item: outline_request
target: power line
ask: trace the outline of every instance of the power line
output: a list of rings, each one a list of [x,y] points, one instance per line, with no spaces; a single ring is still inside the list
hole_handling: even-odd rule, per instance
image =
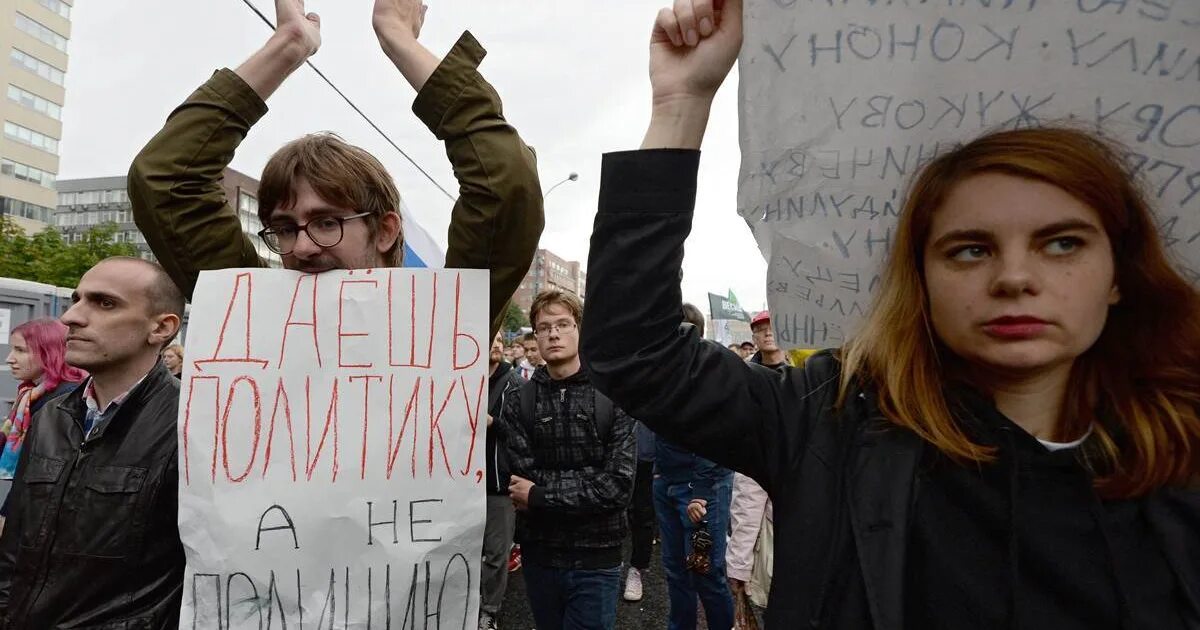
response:
[[[453,202],[457,199],[444,188],[394,141],[321,71],[310,60],[304,62],[327,84],[365,121],[438,189]],[[249,0],[242,0],[256,15],[274,31],[277,26],[266,16]]]

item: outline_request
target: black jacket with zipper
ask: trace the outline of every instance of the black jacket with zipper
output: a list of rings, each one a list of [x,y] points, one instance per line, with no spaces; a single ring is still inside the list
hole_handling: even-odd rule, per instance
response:
[[[489,376],[488,412],[494,420],[486,433],[486,494],[504,496],[508,494],[509,466],[507,447],[507,429],[502,417],[502,412],[505,401],[509,396],[517,396],[521,385],[525,382],[513,365],[506,362],[502,362],[497,365],[496,371]]]
[[[529,510],[518,512],[516,532],[525,560],[548,566],[584,569],[610,568],[621,564],[621,545],[628,533],[626,510],[631,498],[636,467],[635,421],[619,408],[614,406],[612,423],[603,436],[597,429],[595,391],[583,370],[562,380],[552,380],[545,365],[535,370],[532,380],[536,390],[534,418],[523,417],[519,392],[506,398],[503,417],[507,427],[511,472],[535,483],[529,495]]]
[[[769,629],[819,628],[899,630],[905,626],[906,560],[914,507],[921,492],[916,482],[925,446],[919,437],[888,422],[879,411],[870,386],[852,385],[841,408],[835,409],[841,366],[831,352],[811,356],[804,367],[777,371],[749,364],[715,343],[702,341],[690,326],[682,327],[680,279],[684,242],[691,228],[699,151],[653,150],[605,155],[599,205],[590,249],[589,274],[581,347],[593,384],[658,434],[716,462],[753,477],[768,491],[774,504],[775,566],[767,619]],[[1168,488],[1142,499],[1147,521],[1174,574],[1187,627],[1200,629],[1200,491]]]
[[[111,419],[97,426],[85,441],[83,427],[86,410],[83,387],[43,407],[27,438],[12,491],[16,497],[0,541],[0,606],[4,629],[115,628],[143,630],[178,628],[185,559],[177,528],[177,413],[180,383],[160,363],[133,389]]]

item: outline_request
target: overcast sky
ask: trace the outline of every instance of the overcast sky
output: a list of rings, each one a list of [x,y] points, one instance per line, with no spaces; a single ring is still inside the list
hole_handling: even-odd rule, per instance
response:
[[[602,3],[499,0],[425,0],[430,6],[421,41],[441,57],[466,28],[490,51],[480,70],[502,95],[506,117],[537,151],[544,190],[575,171],[580,181],[562,184],[546,200],[547,223],[540,245],[568,259],[585,262],[597,199],[602,152],[638,148],[649,118],[647,42],[654,15],[663,2],[656,0],[606,0]],[[119,2],[79,2],[73,10],[60,179],[124,174],[133,155],[160,127],[167,114],[218,67],[234,67],[265,41],[269,29],[239,0],[123,0]],[[706,293],[733,289],[746,309],[763,307],[765,264],[745,224],[735,213],[738,165],[736,75],[721,90],[704,147],[696,225],[687,246],[683,295],[707,312]],[[307,9],[322,14],[324,46],[312,60],[427,171],[452,193],[457,188],[442,147],[411,113],[413,91],[380,51],[370,25],[372,0],[309,0]],[[389,168],[415,218],[444,246],[451,202],[383,140],[308,69],[300,69],[268,103],[271,109],[239,149],[232,167],[258,178],[268,156],[285,142],[310,131],[331,130],[378,156]],[[273,19],[273,0],[252,0]]]

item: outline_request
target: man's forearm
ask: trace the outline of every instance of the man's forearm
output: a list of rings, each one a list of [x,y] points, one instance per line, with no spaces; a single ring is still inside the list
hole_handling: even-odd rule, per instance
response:
[[[414,89],[419,92],[439,65],[441,60],[413,37],[397,32],[384,31],[378,33],[380,44],[386,55]]]
[[[277,32],[266,44],[238,67],[235,72],[265,101],[279,88],[286,79],[302,65],[309,55],[308,49],[302,41]]]

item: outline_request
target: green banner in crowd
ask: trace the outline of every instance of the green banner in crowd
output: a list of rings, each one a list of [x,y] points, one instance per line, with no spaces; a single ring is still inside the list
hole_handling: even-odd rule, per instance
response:
[[[748,315],[733,301],[727,298],[713,293],[709,293],[710,307],[710,312],[712,320],[734,320],[748,322],[750,321]]]

